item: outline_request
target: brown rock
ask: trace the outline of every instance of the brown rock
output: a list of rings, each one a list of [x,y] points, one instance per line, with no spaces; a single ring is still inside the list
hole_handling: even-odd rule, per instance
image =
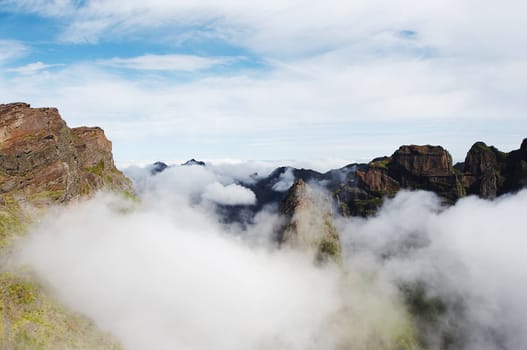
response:
[[[83,195],[89,195],[102,188],[127,191],[131,190],[129,180],[115,167],[111,151],[111,142],[106,138],[102,129],[85,127],[69,129],[56,108],[32,108],[26,103],[0,104],[0,197],[9,194],[18,199],[33,202],[61,202]]]
[[[392,155],[392,164],[396,167],[403,169],[414,176],[448,176],[452,175],[453,168],[452,163],[452,159],[450,155],[446,150],[439,146],[434,146],[426,145],[424,146],[411,145],[407,146],[402,146]]]
[[[500,171],[497,156],[499,151],[493,147],[488,146],[482,142],[476,142],[471,148],[467,154],[464,165],[464,173],[476,180],[467,189],[470,194],[477,194],[483,198],[495,198],[497,194],[498,190],[497,175]]]
[[[399,184],[396,180],[392,178],[387,174],[386,170],[379,168],[371,167],[366,170],[357,170],[356,175],[361,182],[361,185],[365,187],[366,190],[370,191],[386,193],[390,193],[397,192],[400,188]]]
[[[409,146],[402,146],[391,156],[392,160],[388,166],[388,174],[393,178],[398,181],[402,189],[403,188],[425,190],[434,192],[444,199],[449,203],[453,203],[465,194],[461,176],[455,173],[452,163],[452,158],[448,151],[439,146],[432,146],[428,145],[422,146],[411,145]]]
[[[471,148],[467,154],[464,165],[464,171],[474,176],[479,177],[483,175],[489,168],[496,169],[498,168],[498,164],[495,152],[483,142],[476,142]]]

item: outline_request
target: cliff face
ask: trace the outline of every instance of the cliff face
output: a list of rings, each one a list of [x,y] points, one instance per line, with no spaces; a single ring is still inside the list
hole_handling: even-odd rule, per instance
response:
[[[282,203],[286,198],[286,193],[274,190],[275,185],[286,170],[296,179],[301,179],[308,182],[312,181],[318,183],[332,193],[337,207],[344,216],[373,216],[382,204],[384,198],[393,196],[401,189],[432,191],[443,199],[446,204],[452,204],[466,195],[474,195],[490,199],[503,194],[517,191],[527,186],[527,139],[524,139],[519,149],[506,153],[480,142],[475,143],[469,151],[464,163],[452,164],[452,158],[448,151],[440,146],[422,145],[403,145],[390,156],[377,158],[366,164],[350,164],[342,168],[322,173],[307,169],[278,168],[267,177],[252,184],[244,184],[256,194],[258,202],[257,211],[267,204]]]
[[[26,103],[0,104],[0,259],[9,256],[12,243],[25,233],[33,217],[23,204],[44,208],[50,204],[65,202],[84,195],[90,195],[100,189],[120,191],[131,191],[131,182],[114,166],[111,142],[106,138],[102,129],[85,127],[70,129],[55,108],[32,108]],[[31,275],[19,270],[10,271],[6,266],[0,266],[0,311],[3,315],[0,319],[0,347],[8,349],[50,349],[67,348],[90,349],[120,349],[119,345],[111,336],[100,331],[90,320],[69,311],[54,300]]]
[[[464,183],[469,194],[475,194],[485,198],[493,198],[502,194],[519,190],[527,185],[527,139],[523,139],[520,149],[512,151],[508,153],[502,152],[492,146],[488,146],[482,142],[478,142],[473,145],[469,151],[463,164],[464,178]]]
[[[384,197],[395,195],[400,189],[423,190],[435,192],[447,202],[452,203],[466,194],[465,193],[461,178],[454,169],[451,156],[446,150],[439,146],[431,146],[403,145],[389,157],[376,158],[368,164],[358,165],[354,176],[349,177],[347,181],[338,185],[335,194],[339,206],[343,214],[348,215],[368,216],[374,214],[382,203]]]
[[[452,159],[449,153],[440,146],[432,146],[428,145],[422,146],[412,145],[402,146],[393,154],[391,166],[394,170],[398,170],[403,174],[407,174],[416,177],[434,177],[448,176],[452,175],[453,166],[452,165]]]
[[[464,195],[464,190],[459,177],[454,171],[452,162],[452,158],[448,151],[439,146],[420,146],[412,145],[410,146],[401,146],[392,156],[392,160],[388,166],[390,176],[398,181],[403,188],[428,190],[436,193],[448,201],[452,203]]]
[[[0,199],[10,194],[16,201],[26,201],[36,205],[53,202],[63,202],[84,195],[89,195],[102,188],[121,191],[131,191],[131,182],[114,166],[111,142],[106,138],[102,129],[85,127],[69,129],[56,108],[32,108],[26,103],[0,104]]]

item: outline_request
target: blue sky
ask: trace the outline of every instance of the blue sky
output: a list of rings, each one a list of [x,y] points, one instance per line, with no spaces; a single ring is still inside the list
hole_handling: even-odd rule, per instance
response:
[[[523,28],[527,15],[527,5],[520,1],[500,2],[463,0],[397,1],[329,0],[322,3],[291,0],[275,1],[138,1],[2,0],[0,5],[0,103],[25,101],[35,106],[57,106],[70,126],[97,125],[103,127],[114,145],[114,156],[119,163],[196,158],[335,160],[336,165],[390,154],[401,144],[441,144],[450,150],[456,160],[461,160],[472,143],[481,140],[507,150],[518,148],[522,138],[527,137],[527,37]]]

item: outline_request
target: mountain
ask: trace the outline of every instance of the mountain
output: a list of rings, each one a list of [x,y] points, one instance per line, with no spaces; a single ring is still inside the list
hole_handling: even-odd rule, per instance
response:
[[[195,165],[200,166],[206,166],[206,163],[202,161],[199,161],[193,158],[189,160],[182,164],[180,165],[187,166],[191,166]]]
[[[448,151],[440,146],[422,145],[403,145],[390,156],[377,158],[366,164],[350,164],[341,168],[322,173],[307,169],[297,169],[289,167],[280,167],[273,171],[270,175],[255,182],[242,184],[254,191],[258,201],[257,210],[266,205],[274,203],[283,203],[288,192],[278,190],[277,186],[287,173],[290,177],[291,184],[298,179],[316,184],[330,192],[339,211],[345,216],[366,216],[373,215],[381,205],[385,197],[393,197],[400,189],[430,191],[436,193],[448,205],[467,195],[474,195],[490,199],[494,197],[519,190],[527,185],[527,139],[524,139],[519,149],[506,153],[498,150],[492,146],[487,146],[482,142],[476,142],[468,152],[464,163],[452,164],[452,158]]]
[[[18,269],[10,269],[3,261],[8,261],[13,243],[23,235],[30,224],[51,204],[64,204],[76,199],[87,197],[102,189],[127,193],[132,191],[131,181],[115,167],[112,154],[112,145],[100,127],[69,128],[55,108],[32,108],[25,103],[0,104],[0,258],[0,311],[3,315],[0,319],[0,347],[8,349],[119,349],[119,344],[110,336],[100,331],[91,320],[70,311],[51,297],[30,272]]]
[[[114,165],[111,142],[106,138],[103,129],[96,127],[69,128],[55,108],[32,108],[25,103],[0,104],[0,200],[4,200],[8,197],[20,202],[29,202],[34,205],[65,202],[86,195],[90,195],[103,188],[116,191],[132,191],[131,183]]]
[[[333,213],[330,197],[324,192],[307,184],[302,179],[298,179],[291,187],[280,208],[280,214],[286,218],[286,222],[279,234],[278,240],[281,245],[289,245],[302,250],[311,251],[315,257],[316,262],[321,263],[329,261],[339,262],[341,255],[341,248],[340,237],[333,223]]]
[[[459,169],[463,169],[463,182],[467,193],[479,195],[484,198],[491,198],[508,193],[517,191],[527,185],[527,139],[524,139],[519,149],[506,153],[500,151],[493,146],[488,146],[482,142],[478,142],[473,145],[466,156],[465,162],[455,165]]]
[[[353,163],[338,169],[333,169],[323,173],[308,169],[299,169],[287,166],[278,167],[266,177],[251,176],[252,182],[239,181],[239,184],[248,188],[255,193],[257,200],[255,205],[218,206],[218,211],[227,223],[245,221],[266,206],[273,206],[276,210],[286,201],[290,188],[299,180],[319,186],[329,192],[339,213],[344,216],[360,216],[364,217],[374,215],[387,197],[393,197],[399,190],[423,190],[433,192],[439,196],[447,206],[453,204],[459,199],[468,195],[476,195],[482,198],[491,199],[504,194],[518,191],[527,185],[527,139],[524,139],[519,149],[507,153],[477,141],[468,152],[465,161],[454,165],[450,153],[441,146],[423,145],[402,145],[390,156],[378,157],[367,163]],[[165,163],[158,162],[150,167],[157,173],[167,169]],[[181,165],[205,165],[193,159]]]
[[[119,345],[111,336],[102,332],[88,319],[72,312],[56,301],[30,272],[11,268],[6,264],[15,241],[23,236],[31,222],[51,205],[61,205],[90,196],[100,190],[129,193],[133,190],[130,181],[114,165],[111,143],[99,127],[69,128],[55,108],[31,108],[27,103],[0,104],[0,313],[0,347],[10,349],[56,348],[117,349]],[[264,177],[252,176],[235,184],[250,188],[257,198],[256,204],[217,205],[217,209],[226,222],[249,223],[258,211],[267,205],[281,215],[274,231],[277,245],[311,253],[316,263],[342,269],[344,277],[351,274],[343,266],[343,248],[346,237],[341,237],[334,222],[335,216],[369,216],[375,214],[385,198],[394,196],[401,189],[434,191],[447,206],[468,195],[476,195],[489,200],[519,190],[527,185],[527,138],[517,150],[504,152],[478,141],[470,148],[464,161],[454,165],[450,153],[441,146],[423,145],[403,145],[391,155],[377,158],[368,163],[355,163],[323,173],[308,169],[280,167]],[[410,315],[416,319],[421,333],[425,334],[435,329],[437,320],[446,312],[447,304],[441,299],[427,295],[426,286],[418,283],[399,285]],[[439,334],[441,343],[449,344],[447,348],[458,348],[458,324],[454,323]],[[190,171],[208,171],[209,166],[192,158],[180,166],[193,166]],[[407,348],[414,348],[414,334],[400,328],[396,334],[409,342]],[[153,176],[170,168],[166,163],[157,162],[148,169]],[[462,320],[462,310],[457,318]]]

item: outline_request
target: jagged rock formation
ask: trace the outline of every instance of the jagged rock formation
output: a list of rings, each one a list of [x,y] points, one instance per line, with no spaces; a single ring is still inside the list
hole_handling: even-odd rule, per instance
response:
[[[454,166],[449,152],[439,146],[423,145],[425,146],[410,145],[402,146],[389,157],[376,158],[367,164],[350,164],[342,168],[322,173],[307,169],[297,169],[289,167],[279,167],[265,178],[251,184],[244,184],[256,194],[258,204],[255,211],[270,203],[282,203],[286,197],[286,192],[276,191],[276,185],[288,171],[293,180],[298,179],[316,182],[332,193],[336,204],[342,214],[348,216],[372,216],[382,204],[384,198],[393,196],[401,189],[432,191],[442,198],[446,204],[453,204],[461,197],[471,194],[486,198],[492,198],[507,193],[517,191],[527,185],[527,139],[524,139],[520,149],[507,153],[501,152],[494,147],[488,146],[481,142],[475,143],[470,150],[464,163],[459,163]]]
[[[341,185],[337,193],[343,213],[349,215],[372,215],[382,203],[383,197],[392,196],[401,189],[417,189],[433,191],[450,203],[454,202],[464,194],[459,177],[454,171],[450,154],[440,146],[422,146],[410,145],[401,147],[390,157],[376,158],[366,166],[360,166],[355,174],[356,178],[355,183]]]
[[[464,183],[468,194],[475,194],[485,198],[493,198],[500,195],[518,190],[527,185],[527,139],[523,139],[520,149],[506,153],[500,151],[493,146],[488,146],[482,142],[478,142],[473,145],[468,153],[464,163],[458,166],[463,169]]]
[[[440,146],[422,145],[403,145],[390,156],[376,158],[366,164],[351,164],[322,173],[309,169],[298,169],[291,167],[280,167],[264,178],[252,177],[255,181],[241,184],[254,192],[257,198],[257,205],[219,208],[226,222],[238,221],[243,222],[267,205],[281,206],[288,195],[287,189],[297,180],[316,183],[331,192],[336,206],[342,215],[349,216],[367,216],[374,215],[386,197],[392,197],[401,189],[430,191],[436,193],[448,205],[467,195],[475,195],[490,199],[503,194],[520,190],[527,185],[527,139],[523,139],[520,149],[506,153],[477,141],[471,148],[464,163],[452,164],[452,158],[448,151]],[[204,165],[193,159],[181,165]],[[166,167],[160,167],[159,162],[152,166],[162,172]]]
[[[320,263],[330,261],[339,261],[341,257],[341,247],[339,234],[333,224],[332,211],[332,204],[329,196],[321,190],[312,187],[300,179],[295,182],[288,192],[287,196],[283,202],[279,212],[287,218],[287,223],[284,228],[280,233],[279,242],[297,248],[305,250],[310,250],[314,252],[316,261]]]
[[[254,192],[257,199],[257,205],[220,208],[226,222],[238,221],[243,222],[267,205],[279,206],[287,200],[289,187],[297,180],[316,183],[331,192],[337,208],[344,216],[365,216],[374,215],[383,202],[384,198],[393,196],[401,189],[432,191],[441,197],[446,204],[452,204],[466,195],[477,195],[483,198],[492,198],[507,193],[517,191],[527,185],[527,139],[523,139],[520,149],[506,153],[477,141],[471,148],[464,163],[452,164],[452,158],[448,151],[440,146],[422,145],[403,145],[391,155],[374,159],[367,164],[352,164],[323,173],[308,169],[298,169],[291,167],[279,167],[263,179],[253,175],[254,182],[241,184]],[[204,165],[193,159],[181,165]],[[153,168],[163,172],[166,167],[160,167],[158,161]]]
[[[54,202],[64,202],[82,195],[89,195],[102,188],[114,190],[131,191],[131,182],[114,166],[111,142],[106,138],[102,129],[84,127],[69,129],[56,108],[32,108],[25,103],[0,104],[0,199],[8,195],[19,201],[26,201],[35,204]]]

